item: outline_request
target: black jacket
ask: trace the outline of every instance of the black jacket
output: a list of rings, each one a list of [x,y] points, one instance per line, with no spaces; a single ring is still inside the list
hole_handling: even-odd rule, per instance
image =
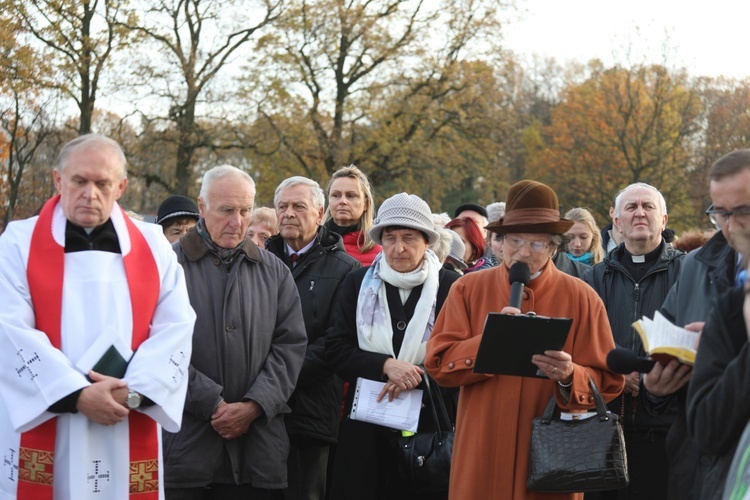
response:
[[[742,309],[745,298],[744,289],[733,288],[719,298],[704,327],[687,395],[687,423],[688,429],[699,449],[710,456],[710,462],[705,473],[702,493],[695,496],[702,499],[720,498],[728,470],[736,447],[750,416],[750,347]]]
[[[325,443],[335,443],[338,432],[339,413],[342,397],[343,382],[333,373],[324,358],[324,346],[326,330],[334,323],[331,315],[341,283],[348,272],[361,267],[360,263],[346,253],[340,236],[321,226],[318,231],[317,241],[311,249],[305,253],[292,270],[292,275],[298,288],[308,340],[305,358],[295,390],[288,403],[293,412],[285,418],[286,427],[291,439],[303,438]],[[267,250],[274,254],[291,268],[292,264],[285,250],[285,244],[281,235],[275,235],[266,242]]]
[[[363,351],[358,346],[356,319],[356,313],[359,291],[367,269],[363,268],[350,274],[342,284],[341,300],[337,303],[334,328],[326,339],[326,357],[337,374],[350,383],[355,383],[358,377],[374,380],[382,380],[382,371],[384,363],[390,356],[385,354]],[[389,305],[394,332],[404,330],[414,311],[409,311],[410,299],[403,307],[399,306],[398,291],[387,290]],[[439,285],[436,301],[436,319],[452,285],[460,276],[455,272],[441,268],[439,274]],[[455,422],[456,409],[454,405],[457,390],[441,388],[451,419]],[[424,424],[431,428],[431,411],[423,410],[420,417],[420,430],[426,430]],[[351,408],[353,391],[349,391],[346,403],[347,415]],[[397,325],[399,321],[406,321],[400,330]],[[421,286],[413,290],[421,292]],[[394,333],[394,340],[399,336]]]
[[[645,355],[641,339],[632,327],[632,323],[644,316],[653,317],[654,312],[659,309],[679,274],[681,262],[685,254],[662,241],[660,256],[639,282],[635,282],[625,266],[621,262],[625,255],[624,244],[611,251],[603,260],[585,273],[584,280],[593,287],[604,302],[616,344],[620,347],[629,349],[641,356]],[[609,404],[613,412],[624,415],[624,425],[629,424],[644,428],[661,428],[665,432],[674,419],[676,409],[672,409],[663,415],[656,416],[637,410],[640,403],[632,401],[630,394],[626,394]],[[642,391],[639,397],[644,397]]]
[[[733,286],[736,263],[736,253],[729,245],[721,232],[717,232],[704,246],[689,253],[682,262],[679,279],[671,289],[661,309],[663,315],[679,327],[694,322],[707,320],[712,306],[718,297]],[[666,449],[670,464],[669,483],[669,496],[673,499],[701,499],[703,480],[713,459],[700,451],[688,432],[686,420],[686,398],[690,382],[671,397],[677,401],[678,416],[669,431],[666,441]],[[646,411],[661,412],[669,402],[665,399],[659,405],[651,405],[646,398]]]
[[[685,254],[661,241],[661,255],[637,284],[621,261],[624,256],[624,245],[620,245],[605,257],[602,262],[594,266],[584,274],[584,280],[595,289],[605,304],[616,344],[620,347],[627,348],[641,355],[644,354],[641,339],[632,327],[632,323],[644,316],[652,317],[654,312],[660,309],[671,287],[676,281],[679,274],[681,261]]]
[[[688,254],[682,263],[679,279],[668,295],[661,309],[662,314],[680,327],[692,322],[706,320],[711,306],[715,298],[725,291],[734,286],[734,279],[737,254],[728,244],[722,232],[718,231],[706,244]]]

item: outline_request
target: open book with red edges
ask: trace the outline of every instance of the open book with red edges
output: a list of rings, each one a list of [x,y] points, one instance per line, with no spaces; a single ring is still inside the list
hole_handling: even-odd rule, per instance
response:
[[[675,358],[683,363],[692,365],[695,361],[699,333],[687,330],[672,323],[656,310],[653,321],[646,316],[632,324],[641,338],[645,350],[651,358],[665,365]]]

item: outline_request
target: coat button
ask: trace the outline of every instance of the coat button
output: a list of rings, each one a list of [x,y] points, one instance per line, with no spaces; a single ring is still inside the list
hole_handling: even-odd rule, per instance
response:
[[[230,324],[226,326],[226,331],[228,332],[232,332],[234,328],[232,324]]]
[[[579,395],[579,400],[580,402],[584,402],[585,400],[585,396],[583,395]]]
[[[470,359],[466,359],[465,362],[466,366],[471,366],[472,364],[472,360]]]
[[[405,321],[401,320],[396,324],[397,329],[402,331],[406,329],[407,324]]]
[[[455,363],[451,362],[448,364],[448,368],[452,370],[454,368],[454,364]]]
[[[588,402],[590,403],[594,403],[592,402],[594,401],[592,396],[589,396],[588,398]]]
[[[221,262],[219,258],[217,257],[212,257],[212,261],[213,265],[218,266]]]

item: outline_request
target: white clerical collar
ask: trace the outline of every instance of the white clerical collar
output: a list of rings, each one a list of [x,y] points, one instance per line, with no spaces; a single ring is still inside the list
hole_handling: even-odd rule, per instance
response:
[[[631,255],[632,261],[634,263],[643,263],[647,260],[646,259],[645,255]]]

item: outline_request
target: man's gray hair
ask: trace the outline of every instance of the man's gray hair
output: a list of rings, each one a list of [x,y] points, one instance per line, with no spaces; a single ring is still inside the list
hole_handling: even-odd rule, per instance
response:
[[[641,188],[645,188],[653,190],[658,196],[659,202],[663,215],[667,215],[667,206],[664,198],[660,191],[655,187],[646,183],[641,182],[637,182],[629,185],[620,191],[617,195],[615,199],[615,207],[614,213],[617,218],[620,214],[621,203],[623,195],[628,191],[632,189]]]
[[[72,154],[80,151],[94,149],[102,149],[107,150],[114,154],[120,167],[120,179],[125,179],[127,176],[127,160],[120,144],[112,139],[100,134],[85,134],[74,139],[65,144],[61,150],[55,162],[55,169],[61,174],[67,166],[69,158]]]
[[[254,197],[255,193],[255,183],[251,176],[238,168],[231,165],[222,165],[211,168],[203,176],[199,196],[208,207],[209,203],[208,194],[214,182],[222,178],[229,176],[235,177],[239,180],[244,180],[250,184]]]
[[[282,181],[276,189],[274,196],[274,208],[276,206],[280,192],[286,188],[298,185],[304,185],[309,187],[314,208],[318,209],[318,210],[325,207],[325,195],[319,184],[314,180],[301,176],[293,176]]]

